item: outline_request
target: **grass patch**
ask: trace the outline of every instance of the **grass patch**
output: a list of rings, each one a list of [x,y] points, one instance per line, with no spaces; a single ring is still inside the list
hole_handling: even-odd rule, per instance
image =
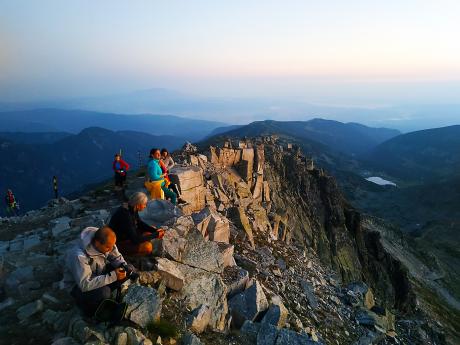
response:
[[[165,320],[157,320],[159,321],[154,321],[151,323],[147,325],[147,330],[151,333],[161,336],[163,338],[177,338],[179,332],[176,326],[173,324]]]

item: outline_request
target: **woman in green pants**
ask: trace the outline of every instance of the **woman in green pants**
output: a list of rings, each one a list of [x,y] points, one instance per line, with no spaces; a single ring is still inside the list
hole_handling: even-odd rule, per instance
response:
[[[151,182],[163,180],[161,187],[166,197],[170,199],[175,206],[177,203],[177,195],[171,190],[166,186],[164,179],[164,175],[159,162],[161,156],[160,149],[155,148],[150,151],[150,160],[147,166],[148,174]]]

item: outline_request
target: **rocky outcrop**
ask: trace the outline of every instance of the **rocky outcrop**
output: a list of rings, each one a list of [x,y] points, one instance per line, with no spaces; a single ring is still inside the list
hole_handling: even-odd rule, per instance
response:
[[[93,325],[80,316],[67,291],[60,289],[62,256],[84,227],[103,224],[119,203],[108,190],[97,196],[93,193],[72,201],[63,201],[34,213],[37,223],[32,215],[3,222],[16,234],[1,238],[0,259],[0,333],[7,334],[12,343],[19,343],[24,326],[30,328],[28,341],[62,344],[148,344],[160,342],[164,344],[323,344],[364,344],[394,338],[401,343],[419,343],[417,327],[430,329],[431,338],[442,344],[435,324],[421,317],[414,323],[398,321],[388,307],[404,308],[412,305],[410,284],[401,263],[386,251],[375,228],[362,220],[362,216],[344,200],[333,178],[313,166],[310,161],[293,149],[285,150],[271,137],[256,141],[246,140],[233,144],[228,142],[220,148],[211,147],[206,157],[190,144],[177,157],[178,166],[170,173],[188,204],[177,208],[163,200],[150,201],[142,219],[167,230],[164,237],[153,241],[155,260],[155,271],[141,271],[139,280],[123,288],[124,301],[128,304],[127,315],[130,324],[106,328],[103,324]],[[129,192],[142,190],[142,181],[133,177],[129,182]],[[177,327],[178,333],[159,337],[158,330]],[[135,264],[145,259],[127,258]],[[7,322],[16,319],[17,326]]]
[[[206,199],[205,200],[206,190],[203,183],[203,171],[198,167],[193,166],[183,167],[176,164],[169,173],[169,176],[172,183],[176,184],[181,194],[181,198],[188,203],[183,209],[184,214],[189,215],[194,212],[200,211],[205,207]]]

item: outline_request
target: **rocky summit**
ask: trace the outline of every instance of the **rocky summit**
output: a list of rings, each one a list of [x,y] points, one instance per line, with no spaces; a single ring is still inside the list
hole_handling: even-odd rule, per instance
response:
[[[21,217],[1,219],[0,244],[0,343],[5,344],[115,344],[119,345],[176,344],[264,344],[268,345],[325,344],[444,344],[448,342],[443,325],[431,318],[418,302],[417,294],[406,267],[386,245],[384,235],[374,219],[362,215],[347,202],[332,176],[317,167],[295,147],[270,136],[237,141],[226,141],[201,149],[189,144],[173,155],[177,164],[170,172],[171,182],[176,183],[187,204],[176,207],[164,200],[152,200],[141,216],[146,222],[160,226],[167,231],[163,239],[154,241],[155,268],[147,269],[141,258],[130,261],[141,270],[137,282],[126,282],[123,291],[123,298],[127,305],[125,320],[115,324],[97,323],[82,316],[61,283],[64,252],[77,240],[84,227],[104,225],[120,202],[109,182],[73,200],[58,199]],[[143,190],[144,178],[141,172],[129,178],[127,194]]]

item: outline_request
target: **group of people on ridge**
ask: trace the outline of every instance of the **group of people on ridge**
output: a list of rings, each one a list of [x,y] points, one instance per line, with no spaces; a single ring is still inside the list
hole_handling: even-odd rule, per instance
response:
[[[140,218],[139,213],[147,207],[148,197],[144,192],[136,192],[114,212],[108,224],[100,228],[89,227],[82,231],[79,242],[66,253],[66,267],[63,282],[65,287],[71,288],[71,294],[82,311],[88,316],[93,316],[98,310],[104,301],[110,298],[114,290],[119,290],[122,283],[132,277],[131,272],[135,272],[135,268],[127,263],[124,257],[145,256],[150,256],[153,250],[152,240],[162,238],[165,230],[146,223]],[[184,202],[178,197],[179,193],[176,186],[170,183],[168,172],[174,165],[174,161],[166,149],[151,149],[149,158],[146,184],[154,182],[159,183],[164,194],[173,204]],[[113,163],[115,186],[124,188],[129,165],[117,154]]]

